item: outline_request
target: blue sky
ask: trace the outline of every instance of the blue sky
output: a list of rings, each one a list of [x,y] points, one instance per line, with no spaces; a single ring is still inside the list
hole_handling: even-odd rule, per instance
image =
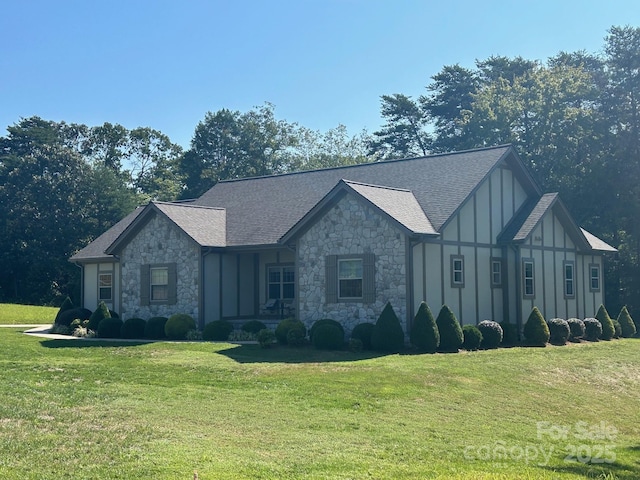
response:
[[[365,127],[370,133],[380,127],[379,100],[382,94],[402,93],[418,97],[433,76],[445,65],[457,64],[472,68],[475,60],[498,54],[544,60],[560,51],[585,50],[594,54],[602,49],[606,32],[612,25],[640,26],[640,3],[636,0],[530,0],[524,1],[460,0],[290,0],[180,1],[0,0],[0,136],[22,117],[36,115],[49,120],[99,125],[105,122],[119,123],[128,128],[149,126],[165,133],[175,142],[187,148],[194,130],[207,112],[226,108],[243,111],[266,102],[274,103],[277,117],[322,131],[344,124],[353,135]]]

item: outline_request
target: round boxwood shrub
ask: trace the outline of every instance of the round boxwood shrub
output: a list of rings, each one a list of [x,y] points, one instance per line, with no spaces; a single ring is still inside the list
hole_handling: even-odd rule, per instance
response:
[[[121,338],[130,339],[140,339],[144,338],[146,323],[145,319],[133,317],[126,320],[123,324],[121,330]]]
[[[569,341],[578,343],[585,335],[585,326],[584,322],[580,319],[576,318],[571,318],[567,320],[567,322],[570,330]]]
[[[505,320],[499,323],[503,331],[503,335],[502,344],[504,346],[511,346],[516,344],[518,340],[517,326]]]
[[[97,332],[97,336],[101,338],[120,338],[121,331],[123,324],[122,320],[119,318],[107,317],[102,320],[98,326]]]
[[[626,306],[623,306],[617,318],[617,320],[621,327],[621,336],[624,338],[630,338],[634,336],[637,332],[636,327],[628,311]]]
[[[479,349],[483,339],[483,335],[481,331],[475,326],[471,325],[466,325],[462,327],[463,335],[463,348],[468,351],[474,351]]]
[[[184,340],[188,331],[196,328],[195,320],[190,315],[184,314],[175,314],[170,316],[165,325],[165,335],[172,340]]]
[[[464,339],[462,329],[455,315],[447,305],[443,305],[436,320],[436,322],[440,335],[440,342],[439,351],[447,353],[457,352],[462,345]]]
[[[74,308],[73,303],[68,295],[64,300],[59,309],[56,315],[54,322],[56,324],[62,324],[59,320],[60,315],[66,311],[68,311]]]
[[[595,318],[601,323],[602,328],[602,332],[601,339],[606,340],[611,340],[615,335],[615,327],[604,305],[600,305],[597,313]]]
[[[316,327],[312,339],[313,344],[317,349],[326,350],[341,350],[344,346],[344,330],[330,323],[324,323]]]
[[[566,320],[559,318],[553,318],[547,322],[550,334],[550,343],[557,345],[565,345],[570,336],[570,328],[568,323]]]
[[[92,313],[91,311],[85,308],[72,308],[61,313],[57,318],[55,323],[60,325],[67,326],[71,325],[72,322],[77,319],[84,321],[89,319]]]
[[[149,339],[162,339],[166,338],[165,330],[165,326],[168,320],[166,317],[158,316],[149,319],[145,325],[144,338]]]
[[[480,348],[485,349],[494,349],[499,347],[503,340],[503,329],[499,323],[491,320],[484,320],[479,323],[477,327],[482,334],[482,340]]]
[[[259,344],[261,348],[270,348],[276,340],[275,333],[271,330],[266,328],[258,332],[257,337]]]
[[[321,319],[314,322],[309,331],[309,339],[313,344],[313,337],[318,328],[323,325],[332,325],[341,330],[344,338],[345,333],[342,324],[333,319],[325,318],[326,319]]]
[[[404,346],[404,334],[399,320],[393,309],[389,301],[385,306],[372,330],[371,343],[373,349],[381,352],[396,353],[400,352]]]
[[[373,330],[375,326],[374,324],[369,322],[364,322],[356,325],[352,331],[351,335],[351,339],[356,339],[362,341],[362,348],[365,350],[372,350],[371,342],[371,338]]]
[[[98,305],[97,309],[93,312],[89,318],[88,330],[89,329],[97,332],[99,325],[103,319],[107,318],[111,318],[111,315],[105,303],[102,300]]]
[[[527,342],[530,346],[538,346],[545,347],[550,338],[549,329],[541,313],[537,307],[534,307],[531,312],[524,326],[524,335]]]
[[[291,329],[295,328],[303,332],[302,337],[306,337],[306,328],[304,324],[300,321],[293,318],[288,318],[281,321],[276,328],[275,333],[276,338],[278,342],[283,345],[288,345],[287,338],[288,334]]]
[[[262,330],[267,329],[266,325],[262,322],[258,320],[252,320],[250,321],[245,323],[241,326],[241,330],[245,332],[256,334],[257,334]]]
[[[421,302],[418,310],[415,316],[410,332],[410,342],[420,351],[428,353],[435,353],[440,343],[440,334],[434,318],[426,302]]]
[[[208,341],[227,341],[231,333],[234,329],[233,325],[229,322],[225,320],[216,320],[206,324],[204,329],[202,335],[203,340]]]
[[[599,320],[592,318],[587,318],[583,321],[585,328],[585,334],[584,338],[589,341],[594,342],[598,342],[602,335],[602,326]]]

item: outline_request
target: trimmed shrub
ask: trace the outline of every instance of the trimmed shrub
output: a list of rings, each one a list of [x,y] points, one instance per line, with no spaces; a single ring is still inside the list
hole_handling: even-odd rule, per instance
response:
[[[503,340],[504,335],[503,330],[500,324],[494,321],[488,320],[484,320],[477,325],[478,330],[482,333],[482,340],[480,348],[485,349],[494,349],[499,347]]]
[[[258,320],[252,320],[250,321],[245,323],[241,326],[241,330],[245,332],[256,334],[257,334],[262,330],[267,328],[265,324],[262,322]]]
[[[76,319],[83,321],[89,319],[92,314],[90,310],[83,308],[73,308],[60,313],[57,317],[55,323],[60,325],[69,326]]]
[[[583,321],[585,328],[585,334],[584,338],[589,341],[594,342],[598,342],[602,335],[602,326],[599,320],[592,318],[587,318]]]
[[[615,335],[615,327],[604,305],[601,304],[595,317],[601,324],[602,328],[602,334],[600,338],[604,340],[611,340]]]
[[[545,347],[550,338],[550,334],[548,326],[544,318],[538,308],[534,306],[524,326],[524,336],[529,346],[538,346]]]
[[[165,326],[168,320],[166,317],[158,316],[149,319],[145,325],[144,338],[149,339],[162,339],[166,338],[165,330]]]
[[[105,303],[102,300],[98,305],[97,309],[93,312],[89,318],[88,328],[97,332],[99,325],[103,319],[107,318],[111,318],[111,315]]]
[[[621,336],[625,338],[630,338],[634,336],[637,332],[636,327],[628,311],[626,306],[623,306],[617,318],[617,320],[621,327]]]
[[[466,325],[462,327],[463,335],[463,348],[468,351],[474,351],[479,349],[483,339],[483,335],[481,331],[475,326],[471,325]]]
[[[100,321],[97,331],[97,336],[101,338],[120,338],[121,331],[123,324],[122,320],[118,318],[111,317],[107,317]]]
[[[133,317],[128,319],[123,323],[121,331],[121,338],[128,339],[140,339],[144,338],[146,323],[145,319]]]
[[[612,319],[612,322],[614,326],[614,336],[613,338],[617,339],[621,338],[622,334],[622,329],[620,323],[616,320],[618,319]]]
[[[435,353],[440,343],[440,334],[434,318],[426,302],[421,302],[418,310],[414,318],[410,333],[410,342],[420,351],[428,353]]]
[[[74,309],[73,303],[68,295],[64,300],[60,307],[60,308],[57,313],[54,322],[56,324],[62,324],[59,320],[60,315],[63,313],[72,309]]]
[[[275,333],[271,330],[266,328],[257,333],[257,337],[259,344],[261,348],[270,348],[276,340]]]
[[[382,352],[397,353],[403,349],[404,345],[404,334],[399,320],[393,309],[391,303],[387,302],[376,323],[372,331],[371,338],[371,345],[374,350]]]
[[[313,338],[315,333],[320,326],[325,325],[332,325],[338,328],[342,331],[343,339],[345,334],[343,326],[338,322],[332,319],[325,318],[327,319],[321,319],[314,322],[309,331],[309,339],[313,344]]]
[[[585,326],[584,322],[580,319],[576,318],[571,318],[567,320],[567,322],[570,330],[569,341],[574,342],[579,342],[585,335]]]
[[[202,335],[203,340],[208,341],[227,341],[231,333],[234,329],[233,325],[229,322],[225,320],[217,320],[206,324],[204,329]]]
[[[436,320],[436,322],[440,335],[440,342],[439,351],[447,353],[457,352],[462,345],[464,339],[462,329],[455,315],[448,306],[443,305]]]
[[[507,321],[501,321],[500,325],[503,331],[503,335],[502,344],[504,346],[511,346],[516,344],[518,340],[517,326]]]
[[[172,340],[184,340],[188,331],[196,328],[195,320],[190,315],[184,314],[173,314],[167,321],[165,325],[165,335]]]
[[[306,345],[306,329],[302,329],[297,326],[290,329],[287,334],[287,345],[293,347],[300,347]]]
[[[550,343],[557,345],[565,345],[570,336],[570,328],[568,323],[566,320],[559,318],[552,318],[547,323],[550,335]]]
[[[301,330],[303,339],[306,335],[306,328],[304,324],[300,321],[293,318],[288,318],[281,321],[276,328],[275,333],[276,338],[278,342],[283,345],[287,345],[288,343],[287,338],[289,331],[294,328]]]
[[[365,322],[366,323],[361,323],[355,326],[351,334],[351,339],[356,339],[362,342],[362,348],[365,350],[372,350],[371,342],[371,338],[373,330],[375,326],[373,323]]]
[[[342,328],[338,328],[337,326],[330,323],[324,323],[316,327],[312,338],[312,342],[315,348],[322,350],[341,350],[344,346],[344,332]]]

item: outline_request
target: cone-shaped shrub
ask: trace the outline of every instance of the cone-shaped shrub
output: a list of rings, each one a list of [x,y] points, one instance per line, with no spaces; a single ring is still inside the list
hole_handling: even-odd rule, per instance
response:
[[[414,319],[410,333],[410,342],[420,351],[428,353],[435,353],[440,343],[440,338],[439,331],[434,318],[426,302],[421,303]]]
[[[612,319],[612,322],[614,326],[614,336],[613,338],[617,339],[621,338],[622,334],[622,329],[620,323],[616,320],[618,319]]]
[[[587,318],[583,321],[585,328],[585,339],[592,342],[597,342],[602,335],[602,326],[599,320],[592,318]]]
[[[96,332],[101,321],[106,318],[111,318],[111,315],[105,303],[101,301],[98,306],[96,310],[93,312],[89,318],[89,323],[87,328]]]
[[[471,325],[466,325],[462,328],[463,332],[463,348],[468,351],[474,351],[479,349],[483,339],[483,335],[479,329],[475,326]]]
[[[574,342],[579,342],[585,335],[585,325],[583,321],[577,318],[571,318],[567,320],[570,331],[569,341]]]
[[[404,334],[399,320],[390,303],[388,302],[379,317],[372,331],[371,341],[373,350],[391,353],[398,353],[404,348]]]
[[[438,350],[442,352],[457,352],[463,343],[463,334],[462,329],[456,317],[449,307],[445,305],[443,305],[436,320],[436,324],[440,334],[440,345]]]
[[[610,340],[614,337],[615,333],[615,327],[604,305],[601,305],[599,308],[595,318],[601,323],[602,327],[602,332],[601,339],[606,340]]]
[[[366,323],[361,323],[355,326],[351,334],[351,339],[361,340],[362,344],[362,348],[365,350],[372,350],[371,341],[372,333],[375,326],[373,323],[365,322]]]
[[[548,341],[549,343],[550,335],[549,329],[545,320],[538,308],[534,306],[524,326],[524,335],[528,344],[532,346],[540,346],[545,347]]]
[[[628,311],[626,306],[623,307],[618,316],[617,319],[621,327],[622,332],[621,336],[625,338],[630,338],[634,336],[637,332],[636,327]]]
[[[69,296],[67,296],[61,305],[59,310],[56,315],[54,322],[54,323],[58,324],[60,315],[64,312],[70,310],[74,308],[73,303],[71,300]]]
[[[484,320],[478,324],[477,328],[482,334],[481,349],[494,349],[499,347],[503,339],[503,330],[500,324],[494,321],[488,320]]]

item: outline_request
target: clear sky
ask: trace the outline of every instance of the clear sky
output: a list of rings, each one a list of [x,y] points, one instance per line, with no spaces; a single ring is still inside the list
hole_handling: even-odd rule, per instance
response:
[[[146,125],[166,133],[174,142],[188,148],[194,129],[207,112],[226,108],[243,111],[266,102],[275,104],[276,117],[322,131],[344,124],[352,135],[364,128],[373,133],[382,123],[379,113],[380,95],[396,93],[418,96],[442,66],[458,63],[467,67],[492,55],[519,56],[543,61],[561,51],[600,52],[610,26],[640,26],[640,0],[387,0],[179,0],[0,0],[0,136],[22,117],[37,115],[48,120],[82,123],[93,126],[111,121],[132,128]]]

